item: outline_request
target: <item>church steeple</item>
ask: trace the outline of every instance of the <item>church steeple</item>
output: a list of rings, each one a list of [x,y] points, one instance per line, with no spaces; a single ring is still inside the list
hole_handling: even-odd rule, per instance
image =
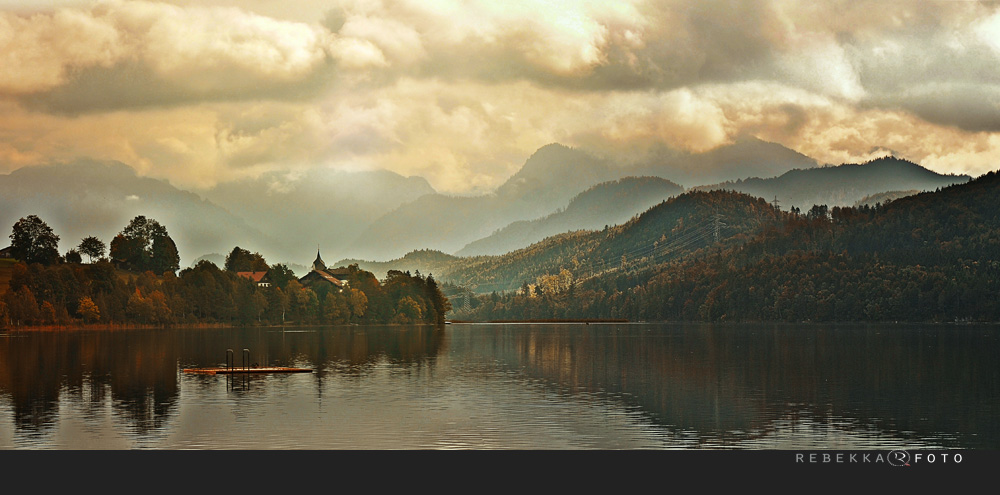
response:
[[[316,259],[313,263],[313,270],[326,270],[327,268],[320,255],[319,246],[317,249],[317,255]]]

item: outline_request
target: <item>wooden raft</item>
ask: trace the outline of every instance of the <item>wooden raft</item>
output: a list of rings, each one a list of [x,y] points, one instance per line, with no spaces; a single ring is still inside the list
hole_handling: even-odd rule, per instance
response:
[[[278,367],[232,367],[230,368],[224,367],[218,368],[199,368],[185,369],[182,371],[186,373],[205,374],[209,374],[213,375],[218,374],[260,373],[293,373],[312,372],[312,369],[302,368]]]

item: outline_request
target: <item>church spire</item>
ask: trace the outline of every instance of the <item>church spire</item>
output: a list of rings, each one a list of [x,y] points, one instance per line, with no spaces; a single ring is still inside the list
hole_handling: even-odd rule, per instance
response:
[[[313,263],[313,270],[326,270],[327,268],[320,255],[319,247],[317,247],[317,254],[316,259]]]

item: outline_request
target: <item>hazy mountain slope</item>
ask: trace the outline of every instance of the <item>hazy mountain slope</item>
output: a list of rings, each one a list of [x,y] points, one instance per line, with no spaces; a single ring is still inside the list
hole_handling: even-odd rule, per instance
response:
[[[869,195],[857,201],[853,206],[857,207],[862,206],[875,206],[881,204],[883,205],[895,200],[920,193],[921,191],[913,189],[915,190],[897,191],[890,191]]]
[[[770,177],[782,174],[794,169],[808,169],[819,165],[814,159],[776,143],[766,142],[753,137],[744,137],[737,139],[732,145],[721,146],[702,153],[693,153],[664,149],[654,152],[647,158],[632,168],[632,175],[650,175],[664,177],[689,187],[751,177]]]
[[[524,247],[556,234],[584,229],[592,230],[623,223],[635,215],[664,200],[683,191],[679,185],[659,177],[628,177],[615,181],[604,182],[594,186],[573,198],[565,209],[536,220],[515,222],[488,237],[472,242],[456,253],[460,256],[499,255]]]
[[[353,259],[343,259],[332,265],[337,267],[358,264],[361,269],[371,272],[381,279],[385,278],[386,274],[389,270],[408,271],[414,273],[418,271],[425,275],[437,275],[447,270],[451,264],[459,258],[439,251],[427,250],[419,250],[408,253],[401,258],[382,262]]]
[[[225,262],[226,256],[218,253],[210,253],[201,256],[193,260],[190,264],[192,267],[196,265],[201,261],[208,261],[216,265],[217,267],[222,268],[225,266]]]
[[[495,191],[497,197],[523,206],[524,213],[537,212],[540,216],[566,206],[567,202],[581,192],[596,184],[621,177],[622,171],[606,161],[593,156],[583,151],[556,144],[549,144],[537,150],[525,163],[523,167]]]
[[[629,176],[652,176],[675,180],[675,176],[698,177],[746,177],[748,172],[785,171],[794,166],[810,167],[815,165],[815,161],[780,145],[749,138],[704,153],[694,154],[672,150],[663,150],[637,163],[628,164],[624,158],[594,156],[584,151],[557,144],[550,144],[539,149],[528,159],[523,167],[492,194],[478,197],[452,197],[440,195],[404,205],[374,222],[349,248],[354,257],[369,259],[392,259],[412,250],[428,248],[453,253],[470,243],[488,236],[514,222],[536,219],[565,207],[574,196],[596,184]],[[503,248],[497,247],[483,252],[495,252]]]
[[[21,168],[7,175],[0,175],[0,226],[9,229],[18,219],[34,213],[51,226],[60,238],[59,252],[63,253],[79,244],[81,238],[95,235],[107,244],[138,214],[155,219],[166,228],[178,247],[182,266],[187,266],[195,257],[212,252],[227,252],[237,245],[264,252],[274,245],[272,239],[226,210],[190,192],[179,190],[165,181],[137,176],[132,168],[120,162],[101,162],[90,160],[79,160],[72,163]]]
[[[909,189],[930,190],[970,180],[968,176],[941,175],[908,161],[890,157],[877,159],[864,164],[846,164],[838,166],[789,171],[778,177],[765,179],[755,178],[728,182],[695,188],[702,190],[722,189],[739,191],[771,201],[774,197],[778,198],[781,208],[786,210],[794,206],[807,211],[813,204],[832,206],[850,206],[867,196],[883,192]]]
[[[609,179],[614,173],[605,163],[584,152],[556,144],[552,144],[539,149],[528,159],[523,167],[493,194],[474,197],[457,197],[438,194],[425,196],[397,208],[376,221],[349,248],[354,257],[369,259],[393,259],[415,249],[432,249],[447,252],[455,252],[470,242],[489,235],[496,230],[518,220],[537,218],[565,205],[576,194],[594,184]]]
[[[376,219],[403,204],[435,192],[425,179],[418,177],[404,177],[389,171],[347,172],[324,169],[316,169],[295,177],[276,172],[265,174],[259,177],[220,184],[204,193],[212,201],[242,215],[251,223],[278,240],[277,259],[291,260],[305,263],[312,262],[317,244],[326,252],[332,253],[343,249]]]

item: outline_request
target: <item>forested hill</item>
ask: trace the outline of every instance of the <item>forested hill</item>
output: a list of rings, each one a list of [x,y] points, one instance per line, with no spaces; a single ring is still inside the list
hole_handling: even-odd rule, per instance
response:
[[[464,286],[474,287],[479,292],[510,290],[528,284],[535,284],[542,276],[562,273],[562,277],[580,280],[649,265],[682,256],[713,243],[717,225],[720,240],[744,239],[774,220],[778,213],[764,200],[737,193],[722,191],[705,192],[695,191],[665,201],[623,224],[596,231],[577,231],[550,237],[536,244],[499,256],[483,256],[458,259],[439,275],[441,279]]]
[[[682,187],[666,179],[646,176],[642,177],[628,177],[595,185],[573,198],[565,209],[535,220],[515,222],[489,236],[471,243],[456,253],[460,256],[489,255],[499,255],[528,246],[545,238],[562,233],[585,229],[591,230],[623,223],[633,216],[666,199],[683,191]]]
[[[885,157],[862,164],[844,164],[839,166],[792,170],[773,178],[752,178],[706,186],[700,186],[696,189],[706,190],[721,189],[738,191],[772,200],[777,197],[782,208],[787,210],[794,206],[801,210],[809,210],[813,205],[842,206],[851,206],[867,196],[887,191],[911,190],[928,191],[958,183],[967,182],[971,177],[964,175],[941,175],[908,161],[892,157]]]
[[[564,290],[520,292],[481,298],[465,317],[483,319],[562,318],[625,318],[633,320],[729,321],[1000,321],[1000,208],[995,199],[1000,193],[1000,176],[995,171],[970,182],[896,200],[883,207],[815,207],[804,213],[781,213],[779,219],[745,242],[722,242],[688,256],[619,270],[575,284]]]
[[[869,195],[855,202],[854,207],[883,205],[900,198],[914,195],[922,192],[918,190],[907,190],[905,191],[890,191]]]

